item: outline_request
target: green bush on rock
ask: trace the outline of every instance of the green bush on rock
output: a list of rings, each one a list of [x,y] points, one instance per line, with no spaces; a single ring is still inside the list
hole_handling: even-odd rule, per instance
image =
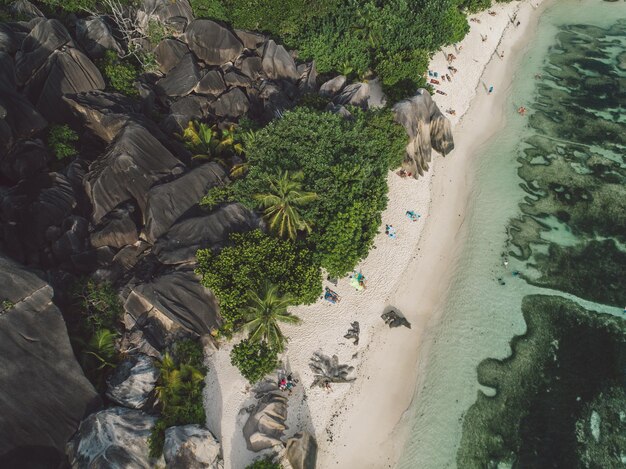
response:
[[[63,124],[64,125],[55,125],[51,126],[48,136],[48,146],[58,160],[62,160],[66,158],[74,156],[78,153],[75,144],[79,139],[78,134],[67,125]]]
[[[129,96],[138,96],[138,90],[133,86],[138,77],[139,73],[138,69],[126,59],[120,59],[114,51],[108,50],[105,55],[104,59],[100,61],[100,67],[109,88],[113,90]]]
[[[258,459],[251,464],[246,467],[246,469],[280,469],[282,468],[281,464],[274,462],[271,457],[267,457],[262,459]]]

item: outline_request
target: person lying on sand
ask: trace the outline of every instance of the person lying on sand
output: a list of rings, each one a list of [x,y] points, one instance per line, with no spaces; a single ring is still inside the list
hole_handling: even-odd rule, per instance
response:
[[[527,109],[523,106],[522,106],[518,108],[518,112],[521,116],[525,116],[526,110]]]

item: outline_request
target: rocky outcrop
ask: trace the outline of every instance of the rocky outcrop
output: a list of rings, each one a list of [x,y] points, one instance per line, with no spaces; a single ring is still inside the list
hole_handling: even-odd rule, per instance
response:
[[[166,233],[169,229],[184,213],[197,204],[210,188],[227,183],[228,179],[226,173],[222,167],[216,163],[212,162],[194,169],[181,177],[169,183],[156,186],[148,192],[144,221],[145,225],[144,232],[145,238],[152,243],[162,235]]]
[[[202,121],[209,115],[209,111],[212,97],[193,95],[189,95],[179,99],[170,105],[170,114],[161,122],[160,127],[168,134],[182,134],[190,121]]]
[[[317,72],[315,62],[310,62],[312,63],[298,65],[297,72],[299,76],[298,81],[298,86],[299,90],[303,93],[308,93],[317,91]]]
[[[338,94],[344,87],[347,81],[347,77],[343,75],[340,75],[336,77],[327,81],[321,85],[319,92],[320,95],[327,97],[332,97]]]
[[[149,282],[138,285],[131,292],[125,302],[124,307],[129,317],[126,322],[129,329],[136,324],[140,327],[148,323],[150,318],[155,318],[162,330],[162,335],[175,334],[180,331],[201,335],[209,333],[213,329],[219,328],[221,321],[218,311],[217,301],[211,291],[205,288],[199,283],[199,279],[191,269],[181,269],[161,276]]]
[[[307,432],[302,433],[298,433],[288,440],[286,446],[286,455],[290,464],[293,469],[316,469],[317,451],[318,447],[314,436]]]
[[[180,61],[185,55],[189,53],[189,49],[185,43],[174,39],[167,38],[161,41],[154,50],[154,54],[160,71],[165,74],[169,73]]]
[[[191,92],[196,86],[201,78],[198,66],[193,55],[192,53],[187,53],[174,68],[169,71],[166,77],[157,82],[157,90],[164,95],[174,97],[185,96]]]
[[[147,32],[151,21],[159,23],[165,26],[167,30],[176,35],[181,34],[193,19],[193,11],[188,0],[178,0],[174,1],[168,0],[142,0],[141,5],[137,13],[137,19],[141,30]]]
[[[168,469],[218,469],[222,467],[220,456],[221,447],[210,431],[198,425],[184,425],[186,426],[169,427],[165,433],[165,440],[163,453]]]
[[[243,44],[246,49],[251,50],[255,50],[267,39],[263,34],[242,30],[237,30],[237,28],[234,32],[239,39]]]
[[[41,140],[20,140],[4,155],[0,154],[0,172],[7,178],[15,182],[29,177],[46,169],[46,167],[49,157],[47,149]]]
[[[227,29],[210,20],[199,19],[192,22],[185,31],[184,38],[189,47],[201,60],[210,65],[221,65],[227,62],[232,61],[242,53],[243,49],[243,45],[236,36]]]
[[[177,159],[145,128],[135,123],[128,123],[109,147],[107,152],[90,165],[89,169],[84,182],[86,191],[93,205],[93,223],[99,223],[103,217],[121,203],[131,200],[135,201],[143,215],[146,205],[148,192],[153,185],[163,179],[182,172],[184,165]]]
[[[132,205],[125,207],[120,207],[110,212],[102,219],[101,223],[90,236],[91,245],[96,248],[106,246],[117,248],[133,244],[138,240],[138,232],[137,227],[132,217],[132,213],[134,209]]]
[[[205,74],[199,82],[194,91],[199,94],[218,95],[222,93],[226,90],[226,85],[224,81],[221,73],[217,70],[211,70]]]
[[[101,59],[105,54],[106,50],[112,50],[122,55],[123,49],[115,39],[105,18],[101,16],[90,16],[92,17],[78,19],[76,22],[76,36],[77,42],[81,45],[83,49],[91,59]]]
[[[235,118],[242,116],[248,111],[250,104],[246,95],[240,88],[234,88],[229,91],[221,95],[215,102],[211,103],[211,106],[215,114],[220,117]]]
[[[347,365],[339,364],[338,358],[335,354],[331,358],[316,351],[311,359],[309,366],[315,376],[314,380],[311,387],[318,386],[324,387],[328,383],[344,383],[356,380],[353,374],[354,370],[354,367]]]
[[[182,220],[173,225],[164,236],[155,243],[153,251],[159,261],[165,264],[177,264],[195,262],[197,250],[206,248],[217,249],[225,243],[229,235],[234,232],[244,232],[254,229],[259,226],[259,220],[255,214],[240,204],[234,203],[219,208],[211,213]]]
[[[402,326],[404,326],[410,329],[411,325],[406,318],[397,312],[392,310],[381,315],[381,317],[387,325],[391,328],[396,328]]]
[[[256,80],[257,78],[261,77],[263,73],[262,60],[260,57],[247,57],[242,60],[240,67],[240,71],[244,74],[252,79]]]
[[[282,45],[277,45],[273,40],[269,40],[265,45],[262,56],[262,67],[268,78],[276,80],[281,79],[296,81],[299,77],[294,59]]]
[[[141,409],[147,404],[151,394],[155,387],[159,376],[159,372],[151,358],[145,355],[133,355],[118,364],[113,373],[107,381],[107,386],[106,396],[116,403],[125,407],[136,409]]]
[[[82,421],[76,434],[67,444],[66,450],[70,465],[76,468],[139,469],[153,469],[157,462],[149,457],[148,438],[157,418],[138,410],[133,410],[120,407],[114,407],[92,414]]]
[[[13,30],[7,23],[2,22],[0,25],[0,52],[4,52],[8,54],[14,54],[19,48],[19,42],[17,34]]]
[[[406,157],[402,167],[407,171],[412,173],[415,178],[427,171],[431,160],[431,153],[433,149],[445,156],[454,149],[454,144],[449,120],[443,115],[434,102],[426,89],[419,89],[414,97],[402,101],[392,106],[396,122],[403,125],[409,137],[409,142],[406,148]]]
[[[49,448],[62,453],[66,442],[76,430],[82,417],[99,404],[98,395],[81,370],[72,351],[63,317],[52,301],[53,292],[50,286],[33,273],[0,255],[0,297],[4,304],[4,311],[0,312],[0,407],[0,456],[25,447]]]
[[[288,411],[287,397],[284,393],[277,389],[268,392],[261,397],[256,406],[243,427],[243,432],[247,447],[251,451],[257,452],[283,444],[281,440],[286,429],[287,409]]]

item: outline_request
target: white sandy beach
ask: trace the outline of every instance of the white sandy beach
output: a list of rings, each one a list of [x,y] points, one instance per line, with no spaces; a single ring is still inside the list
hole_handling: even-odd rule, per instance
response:
[[[383,224],[393,224],[399,237],[391,240],[382,230],[375,240],[375,248],[357,268],[367,277],[367,290],[359,292],[350,286],[346,277],[336,286],[324,282],[340,295],[341,302],[334,305],[322,300],[313,305],[294,308],[292,312],[303,320],[302,325],[282,328],[290,340],[284,364],[300,381],[289,401],[287,437],[305,429],[314,434],[319,446],[317,467],[322,468],[372,468],[395,467],[407,437],[407,412],[419,386],[420,370],[427,366],[429,331],[439,319],[461,244],[463,225],[471,188],[471,163],[473,153],[503,124],[502,113],[515,64],[531,36],[538,18],[540,0],[494,5],[495,17],[485,12],[473,16],[481,22],[470,22],[471,30],[462,42],[437,54],[431,62],[431,70],[451,75],[452,81],[434,87],[448,94],[432,96],[441,110],[454,109],[457,116],[447,115],[452,122],[456,148],[446,159],[435,154],[429,173],[418,180],[400,178],[393,173],[389,174],[389,204],[382,217]],[[248,414],[240,411],[254,402],[246,381],[230,363],[231,343],[210,354],[205,400],[208,427],[221,442],[225,468],[242,469],[260,455],[246,450],[242,428]],[[337,355],[340,362],[356,367],[356,380],[348,384],[335,384],[330,392],[310,387],[313,377],[308,365],[312,354],[319,351],[328,356]],[[389,329],[379,317],[389,305],[403,313],[412,324],[412,328]],[[359,321],[361,330],[358,347],[344,337],[352,321]],[[446,56],[449,52],[458,57],[451,64],[459,71],[454,75],[449,72]],[[418,222],[412,222],[404,215],[408,209],[422,215]],[[509,19],[515,16],[521,24],[517,28]],[[491,96],[486,92],[488,85],[495,87]]]

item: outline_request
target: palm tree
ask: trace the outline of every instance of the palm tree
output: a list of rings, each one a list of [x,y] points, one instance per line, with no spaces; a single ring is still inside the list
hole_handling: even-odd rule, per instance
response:
[[[303,172],[298,172],[291,174],[287,171],[283,171],[276,177],[269,178],[269,192],[264,194],[257,194],[253,197],[264,210],[264,218],[268,221],[270,229],[283,238],[295,239],[299,230],[311,232],[311,224],[303,219],[298,209],[314,201],[318,196],[313,192],[304,192],[302,188]]]
[[[169,353],[166,352],[159,366],[160,373],[159,384],[156,388],[156,395],[163,408],[168,407],[173,407],[184,404],[183,401],[192,397],[202,388],[198,385],[204,378],[203,373],[191,365],[183,364],[177,367],[174,360]]]
[[[105,328],[101,328],[96,330],[95,334],[91,338],[84,351],[85,355],[94,356],[99,365],[96,370],[100,370],[108,366],[109,367],[114,368],[116,355],[115,343],[117,339],[118,335],[117,333]]]
[[[241,327],[249,332],[249,339],[253,342],[262,342],[278,352],[282,352],[287,339],[282,333],[278,325],[279,322],[294,324],[298,324],[301,319],[287,312],[287,308],[293,304],[293,299],[288,295],[280,295],[277,286],[267,284],[262,287],[260,294],[254,291],[248,292],[248,303],[244,310],[244,320],[247,322]]]
[[[206,124],[189,121],[188,125],[183,132],[182,137],[187,148],[194,153],[193,159],[206,159],[210,160],[214,159],[224,166],[226,166],[227,160],[234,154],[239,155],[243,153],[243,145],[236,141],[235,130],[235,126],[231,125],[225,129],[220,130],[215,127],[210,127]]]

